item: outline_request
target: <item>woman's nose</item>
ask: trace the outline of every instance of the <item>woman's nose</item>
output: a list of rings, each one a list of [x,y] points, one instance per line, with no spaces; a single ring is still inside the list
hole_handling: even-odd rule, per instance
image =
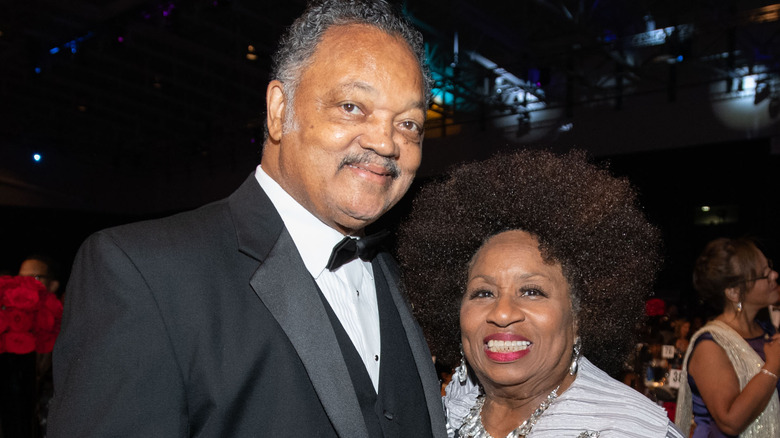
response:
[[[515,301],[513,296],[505,294],[498,298],[488,315],[488,321],[500,327],[506,327],[514,323],[524,321],[525,319],[525,313],[521,306]]]

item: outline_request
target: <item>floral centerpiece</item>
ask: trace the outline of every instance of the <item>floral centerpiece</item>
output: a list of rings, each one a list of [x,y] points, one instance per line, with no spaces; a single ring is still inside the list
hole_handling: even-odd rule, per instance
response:
[[[48,353],[52,351],[56,338],[59,333],[63,309],[62,303],[53,293],[49,292],[43,284],[31,277],[21,276],[0,276],[0,353],[28,354],[33,352]]]

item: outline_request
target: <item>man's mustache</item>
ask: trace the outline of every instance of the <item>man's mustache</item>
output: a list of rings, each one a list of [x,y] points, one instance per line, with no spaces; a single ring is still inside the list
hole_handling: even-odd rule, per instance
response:
[[[372,151],[366,151],[362,153],[352,153],[345,156],[342,160],[339,166],[339,169],[349,165],[367,164],[381,166],[385,169],[388,175],[395,179],[400,175],[400,170],[396,162],[391,158],[382,156]]]

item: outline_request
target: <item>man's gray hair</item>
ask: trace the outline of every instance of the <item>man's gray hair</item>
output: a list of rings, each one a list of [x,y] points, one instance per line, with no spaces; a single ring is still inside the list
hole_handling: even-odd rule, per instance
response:
[[[273,58],[272,80],[278,80],[283,83],[283,89],[288,100],[292,102],[303,71],[310,61],[324,33],[332,26],[355,24],[364,24],[376,27],[388,34],[399,37],[405,41],[417,59],[423,78],[423,92],[427,103],[430,100],[432,81],[426,59],[422,35],[398,12],[384,0],[313,0],[304,13],[295,21],[281,38],[278,49]]]

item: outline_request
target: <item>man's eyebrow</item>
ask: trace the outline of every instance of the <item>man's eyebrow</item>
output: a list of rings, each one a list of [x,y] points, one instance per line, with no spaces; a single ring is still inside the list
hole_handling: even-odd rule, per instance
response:
[[[416,101],[413,105],[413,109],[414,108],[418,109],[425,113],[427,113],[427,109],[428,109],[426,102],[425,102],[421,100],[420,101]]]
[[[328,96],[334,97],[338,93],[343,93],[355,90],[375,95],[378,94],[378,90],[366,82],[360,81],[355,81],[342,84],[334,89]],[[427,113],[427,106],[425,100],[420,100],[413,103],[410,107]]]
[[[335,90],[338,91],[347,92],[351,91],[356,90],[372,94],[377,94],[377,89],[367,83],[362,81],[349,82],[349,83],[342,84]]]

